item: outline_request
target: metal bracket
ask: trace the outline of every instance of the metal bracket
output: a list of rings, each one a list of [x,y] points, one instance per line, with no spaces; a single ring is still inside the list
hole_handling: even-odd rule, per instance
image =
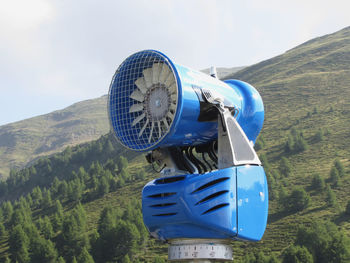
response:
[[[249,140],[243,130],[239,124],[233,116],[229,109],[225,108],[219,111],[221,116],[218,119],[218,168],[221,169],[230,167],[234,166],[251,164],[252,165],[262,165],[253,147],[253,144]]]

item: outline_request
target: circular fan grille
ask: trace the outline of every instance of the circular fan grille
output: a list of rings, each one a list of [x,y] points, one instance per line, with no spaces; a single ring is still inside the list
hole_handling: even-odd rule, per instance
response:
[[[120,66],[115,74],[110,87],[108,101],[108,108],[110,121],[116,136],[123,145],[133,150],[146,150],[151,148],[157,144],[169,131],[175,116],[177,106],[178,94],[178,87],[175,73],[167,58],[155,51],[141,51],[127,58]]]

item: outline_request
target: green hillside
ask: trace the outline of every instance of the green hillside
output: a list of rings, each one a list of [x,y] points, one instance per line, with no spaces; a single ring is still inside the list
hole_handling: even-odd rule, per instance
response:
[[[97,139],[109,131],[109,127],[106,112],[106,95],[97,99],[89,100],[77,103],[67,108],[44,115],[6,125],[0,126],[0,177],[7,177],[11,169],[17,169],[22,167],[41,156],[47,155],[61,151],[66,147],[70,145],[75,145]]]
[[[267,229],[262,240],[258,243],[232,242],[236,262],[250,263],[303,262],[350,262],[350,199],[349,195],[350,179],[350,149],[349,145],[350,109],[350,28],[309,41],[279,56],[244,69],[230,76],[253,84],[261,92],[265,106],[265,121],[263,130],[255,147],[265,167],[269,183],[269,216]],[[168,246],[149,238],[140,220],[140,198],[143,184],[158,176],[146,162],[143,156],[128,151],[117,144],[108,134],[96,141],[69,148],[50,157],[37,160],[31,167],[12,173],[6,182],[0,182],[0,262],[12,257],[12,262],[72,262],[123,262],[164,262]],[[45,240],[47,240],[45,257],[39,253],[44,247]],[[58,199],[63,208],[58,207]]]

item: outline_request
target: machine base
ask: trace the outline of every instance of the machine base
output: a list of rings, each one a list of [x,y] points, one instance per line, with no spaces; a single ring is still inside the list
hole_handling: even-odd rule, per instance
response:
[[[169,240],[170,244],[168,250],[168,259],[171,261],[178,260],[176,261],[193,262],[201,262],[224,261],[233,260],[232,252],[232,248],[229,243],[229,240],[221,239],[172,239],[174,240]]]

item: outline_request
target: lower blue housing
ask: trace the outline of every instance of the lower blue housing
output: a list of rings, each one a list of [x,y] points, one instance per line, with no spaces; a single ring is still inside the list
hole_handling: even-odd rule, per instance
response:
[[[268,193],[266,177],[262,166],[245,165],[223,169],[204,174],[194,174],[161,178],[149,182],[143,189],[142,200],[144,222],[151,234],[158,239],[165,240],[180,238],[239,239],[243,240],[256,241],[261,240],[266,227],[268,211]]]

